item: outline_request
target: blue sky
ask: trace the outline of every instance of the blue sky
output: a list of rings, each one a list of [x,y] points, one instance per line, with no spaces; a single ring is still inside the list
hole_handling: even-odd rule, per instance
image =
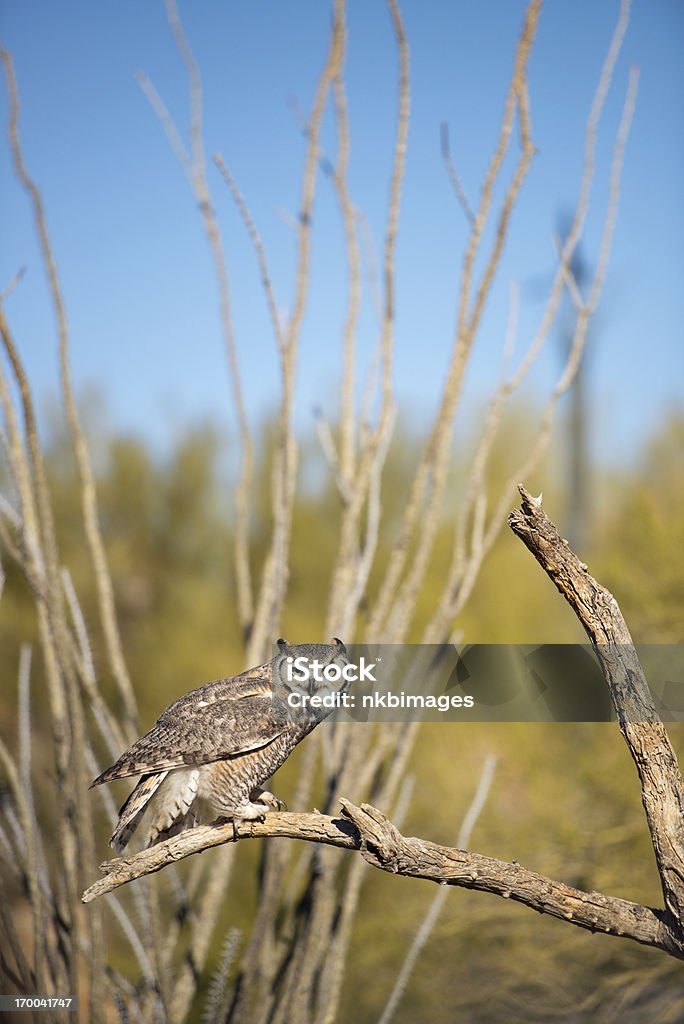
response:
[[[189,106],[184,71],[168,29],[161,0],[122,0],[115,4],[23,1],[1,5],[0,36],[13,55],[22,98],[21,130],[27,164],[43,193],[69,314],[73,373],[80,395],[97,385],[113,426],[142,433],[160,448],[188,422],[212,416],[231,429],[234,422],[211,260],[192,195],[133,74],[145,70],[185,132]],[[596,257],[606,199],[609,161],[631,63],[641,67],[638,105],[627,153],[613,254],[592,344],[590,385],[594,408],[593,449],[600,458],[627,461],[666,409],[681,405],[684,374],[684,250],[684,135],[682,127],[684,8],[678,0],[637,0],[600,131],[595,192],[582,253],[591,266]],[[411,51],[412,115],[397,260],[396,390],[407,417],[422,431],[441,384],[450,349],[467,224],[450,191],[439,150],[439,122],[449,121],[454,159],[473,204],[496,138],[524,4],[511,0],[441,3],[410,0],[402,6]],[[292,218],[298,207],[305,144],[287,102],[293,96],[308,111],[329,40],[330,4],[320,1],[231,3],[207,0],[178,6],[203,76],[207,154],[220,151],[237,177],[268,250],[279,306],[290,308],[296,252]],[[520,353],[541,310],[542,289],[553,268],[552,234],[559,208],[575,201],[579,184],[585,119],[618,11],[617,2],[549,2],[543,10],[529,78],[536,157],[521,198],[467,382],[467,408],[483,398],[497,372],[511,279],[521,281]],[[350,0],[347,76],[352,131],[351,190],[381,246],[396,113],[396,57],[387,9],[380,0]],[[311,290],[302,339],[296,408],[301,429],[311,424],[311,404],[322,403],[334,419],[340,375],[340,339],[346,287],[342,232],[331,185],[322,177],[315,206]],[[16,185],[5,146],[0,147],[0,289],[24,266],[29,272],[7,302],[7,312],[38,395],[46,402],[58,384],[55,330],[27,201]],[[249,412],[256,421],[274,408],[278,385],[275,355],[252,249],[217,171],[210,164],[210,182],[228,253],[235,326]],[[362,364],[367,362],[378,333],[368,290],[358,336]],[[558,349],[552,344],[530,382],[540,395],[559,371]],[[327,119],[324,146],[335,155],[333,123]]]

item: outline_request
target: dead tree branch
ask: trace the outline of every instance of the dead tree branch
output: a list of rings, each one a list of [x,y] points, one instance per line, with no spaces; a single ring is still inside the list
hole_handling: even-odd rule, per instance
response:
[[[664,726],[659,717],[627,626],[615,598],[593,578],[542,510],[541,503],[520,486],[522,508],[511,513],[509,523],[514,533],[523,541],[575,612],[596,649],[617,715],[621,730],[637,769],[642,789],[642,799],[660,876],[667,910],[677,922],[682,923],[684,906],[684,789],[677,759]]]
[[[436,844],[423,839],[403,836],[379,810],[365,803],[359,807],[344,799],[342,817],[333,817],[317,813],[270,813],[265,822],[240,822],[234,828],[231,822],[197,827],[141,853],[104,862],[100,868],[107,873],[83,894],[82,901],[88,903],[120,886],[201,851],[240,839],[274,837],[297,839],[359,852],[368,864],[390,873],[488,892],[520,902],[542,913],[547,913],[580,927],[619,936],[662,949],[684,960],[684,946],[680,937],[669,927],[664,913],[620,898],[579,890],[513,863]]]

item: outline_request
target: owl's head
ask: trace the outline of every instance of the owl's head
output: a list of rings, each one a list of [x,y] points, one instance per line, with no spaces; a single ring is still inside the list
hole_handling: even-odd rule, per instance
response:
[[[277,641],[275,654],[271,662],[274,698],[284,700],[289,708],[314,714],[318,718],[326,717],[333,709],[333,703],[327,699],[323,704],[320,699],[346,691],[350,684],[349,673],[345,670],[349,664],[346,648],[340,639],[334,638],[330,644],[310,644],[292,645],[282,638]]]
[[[346,647],[339,638],[332,638],[331,644],[305,644],[293,645],[283,638],[279,638],[275,645],[276,652],[274,660],[284,657],[290,657],[295,658],[304,657],[310,660],[316,659],[325,664],[332,664],[338,659],[343,659],[340,664],[348,664]]]
[[[305,644],[293,645],[281,637],[276,641],[274,657],[272,661],[275,676],[285,683],[291,682],[294,675],[298,681],[302,681],[305,670],[312,680],[316,681],[318,676],[326,675],[328,682],[333,682],[336,676],[343,680],[343,669],[349,662],[345,645],[337,638],[332,638],[331,644]]]

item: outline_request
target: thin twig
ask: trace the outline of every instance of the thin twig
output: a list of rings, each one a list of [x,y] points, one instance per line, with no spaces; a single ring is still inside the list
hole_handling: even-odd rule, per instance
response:
[[[450,150],[449,127],[445,121],[440,126],[440,135],[441,153],[454,194],[466,217],[472,229],[475,222],[475,214],[467,199],[463,186],[452,159]]]
[[[0,303],[4,304],[11,295],[18,285],[23,279],[27,271],[26,267],[22,266],[13,276],[5,288],[0,295]]]

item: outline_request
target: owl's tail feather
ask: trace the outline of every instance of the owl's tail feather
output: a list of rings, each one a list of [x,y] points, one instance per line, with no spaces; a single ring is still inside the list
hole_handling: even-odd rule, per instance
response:
[[[197,801],[200,779],[200,770],[192,768],[174,771],[165,788],[164,800],[159,802],[158,812],[152,824],[147,843],[148,848],[181,833],[195,825],[199,819],[199,809]]]
[[[147,842],[146,847],[149,848],[171,837],[176,836],[193,827],[200,821],[199,815],[194,810],[190,810],[186,814],[176,818],[165,827],[160,827],[158,822],[152,826]]]
[[[121,808],[117,825],[110,839],[110,844],[119,854],[125,848],[129,841],[147,808],[150,801],[168,775],[168,771],[163,771],[158,773],[143,775]]]

